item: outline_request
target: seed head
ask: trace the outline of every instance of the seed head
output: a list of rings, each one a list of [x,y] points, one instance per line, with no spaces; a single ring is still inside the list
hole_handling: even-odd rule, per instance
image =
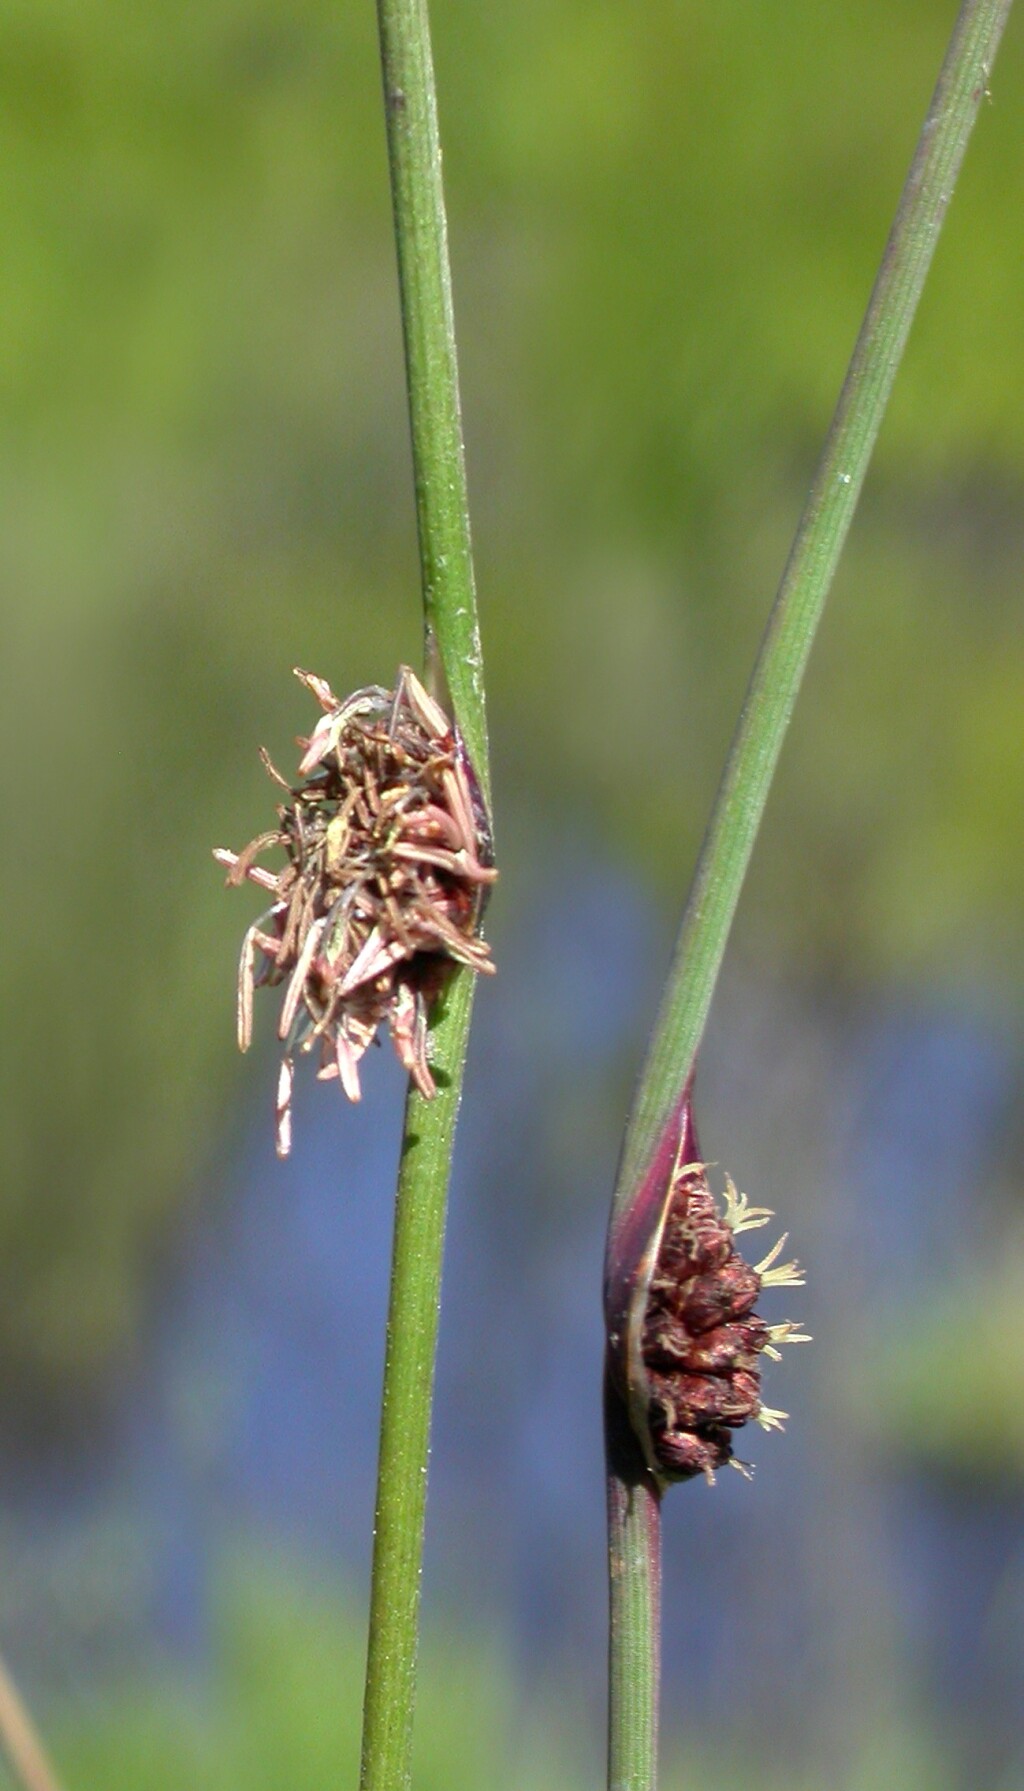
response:
[[[485,806],[458,731],[408,667],[401,667],[394,691],[371,685],[340,702],[324,679],[296,668],[296,674],[325,711],[308,739],[300,739],[299,783],[290,786],[262,752],[265,769],[287,795],[277,810],[277,826],[259,835],[239,854],[219,847],[213,855],[228,868],[228,886],[250,881],[271,894],[272,902],[244,935],[238,978],[238,1043],[244,1052],[251,1042],[253,991],[258,986],[286,985],[278,1029],[284,1048],[277,1097],[277,1151],[283,1157],[290,1151],[293,1055],[320,1051],[320,1079],[337,1078],[351,1101],[360,1099],[359,1060],[385,1021],[399,1060],[427,1099],[437,1092],[427,1058],[428,1008],[454,962],[488,974],[495,968],[478,928],[488,888],[495,878]],[[273,847],[284,851],[285,865],[273,872],[256,861]]]

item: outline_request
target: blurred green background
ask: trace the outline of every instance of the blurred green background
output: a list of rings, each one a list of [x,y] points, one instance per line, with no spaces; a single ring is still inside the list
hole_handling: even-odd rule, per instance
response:
[[[319,1],[10,0],[0,30],[4,665],[8,826],[0,1250],[0,1640],[47,1717],[72,1786],[316,1785],[354,1775],[386,1208],[401,1094],[388,1070],[360,1113],[306,1090],[297,1126],[333,1128],[287,1182],[269,1164],[271,1054],[243,1067],[232,1053],[232,980],[248,898],[225,894],[208,852],[266,826],[272,802],[255,747],[286,765],[311,716],[289,668],[307,664],[342,689],[382,680],[420,651],[415,539],[373,7]],[[722,5],[436,0],[433,10],[503,881],[489,922],[507,975],[485,991],[470,1096],[450,1294],[447,1428],[466,1499],[491,1513],[459,1546],[440,1457],[420,1773],[423,1786],[593,1783],[600,1752],[600,1527],[587,1531],[585,1595],[533,1581],[576,1521],[557,1467],[597,1469],[595,1354],[563,1388],[548,1365],[590,1337],[615,1144],[679,907],[768,605],[860,318],[952,20],[951,3]],[[705,1149],[790,1220],[813,1264],[814,1363],[792,1371],[795,1438],[776,1488],[679,1495],[669,1586],[668,1752],[686,1730],[707,1786],[1024,1784],[1024,1242],[1021,1203],[1024,425],[1024,130],[1024,41],[1017,18],[1003,47],[795,720],[746,892],[702,1076]],[[189,1529],[162,1581],[191,1584],[203,1634],[152,1619],[152,1487],[189,1481],[190,1439],[224,1436],[194,1313],[222,1307],[229,1239],[288,1224],[280,1191],[317,1172],[327,1190],[317,1226],[345,1204],[347,1266],[374,1286],[363,1341],[309,1339],[301,1372],[330,1381],[366,1359],[359,1423],[334,1412],[361,1489],[355,1517],[328,1475],[345,1553],[316,1528],[276,1545],[290,1491]],[[517,1516],[501,1505],[486,1424],[506,1399],[538,1470]],[[509,1352],[474,1379],[460,1364],[492,1334],[495,1264],[515,1261],[500,1291]],[[121,1470],[153,1434],[152,1389],[175,1386],[143,1493]],[[686,1543],[686,1497],[704,1550],[697,1598]],[[494,1597],[457,1597],[498,1556]],[[250,1333],[251,1394],[271,1345]],[[267,1367],[289,1408],[287,1351]],[[510,1162],[509,1114],[532,1169]],[[280,1299],[302,1312],[299,1271]]]

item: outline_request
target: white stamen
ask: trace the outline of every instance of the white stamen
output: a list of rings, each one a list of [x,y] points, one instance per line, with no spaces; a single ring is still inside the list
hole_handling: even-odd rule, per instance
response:
[[[788,1233],[783,1233],[765,1259],[755,1266],[754,1272],[760,1276],[763,1286],[804,1286],[804,1277],[799,1263],[794,1260],[777,1266],[773,1266],[788,1240]]]
[[[801,1321],[788,1321],[769,1328],[769,1335],[773,1344],[792,1344],[807,1343],[813,1341],[811,1336],[800,1331],[798,1327]]]
[[[789,1413],[761,1406],[756,1416],[756,1421],[760,1427],[767,1431],[776,1430],[782,1430],[789,1417]]]
[[[237,999],[237,1038],[239,1050],[243,1053],[248,1052],[252,1037],[254,974],[256,935],[259,923],[254,923],[246,932],[243,939],[239,965]]]
[[[752,1206],[746,1194],[738,1191],[731,1178],[727,1174],[724,1198],[724,1221],[735,1234],[763,1227],[774,1216],[771,1209]]]
[[[336,714],[329,714],[321,717],[314,729],[299,765],[299,776],[306,777],[324,759],[336,743],[340,730]]]
[[[289,1155],[291,1147],[291,1105],[293,1082],[293,1069],[292,1060],[286,1056],[281,1063],[278,1082],[276,1108],[276,1152],[279,1158],[285,1158]]]
[[[357,1054],[339,1025],[335,1037],[336,1064],[343,1089],[349,1100],[356,1104],[361,1098],[361,1090]]]

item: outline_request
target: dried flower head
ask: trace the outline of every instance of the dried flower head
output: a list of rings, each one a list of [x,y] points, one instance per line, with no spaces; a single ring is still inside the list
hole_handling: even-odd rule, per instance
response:
[[[494,971],[488,946],[477,936],[482,908],[494,871],[485,806],[459,733],[409,668],[401,667],[394,691],[371,685],[340,701],[325,680],[296,668],[296,673],[325,711],[303,748],[298,783],[291,787],[261,752],[267,772],[287,793],[276,827],[257,836],[240,854],[220,848],[213,855],[229,868],[228,886],[250,880],[272,895],[271,905],[245,932],[238,976],[238,1043],[243,1052],[251,1042],[253,988],[286,983],[278,1031],[284,1045],[277,1099],[277,1151],[288,1155],[294,1054],[320,1050],[320,1079],[338,1078],[350,1100],[360,1099],[358,1062],[385,1020],[399,1059],[426,1098],[436,1093],[427,1058],[427,1011],[454,960],[482,973]],[[286,863],[273,872],[256,862],[270,848],[283,848]]]
[[[625,1400],[649,1466],[662,1480],[686,1479],[702,1473],[711,1481],[716,1469],[730,1463],[748,1472],[733,1456],[733,1432],[752,1419],[766,1429],[780,1429],[787,1415],[761,1403],[761,1355],[778,1359],[780,1344],[810,1341],[794,1322],[769,1325],[753,1310],[763,1287],[804,1285],[797,1262],[778,1262],[786,1243],[785,1234],[754,1267],[742,1258],[734,1241],[739,1234],[765,1226],[773,1215],[767,1208],[753,1207],[727,1176],[723,1212],[719,1212],[697,1151],[691,1113],[687,1103],[678,1151],[655,1221],[626,1280],[619,1278],[609,1337],[612,1372]]]

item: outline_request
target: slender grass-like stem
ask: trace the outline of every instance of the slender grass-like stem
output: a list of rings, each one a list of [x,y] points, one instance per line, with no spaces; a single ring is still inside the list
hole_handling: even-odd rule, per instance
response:
[[[757,659],[694,875],[668,980],[627,1129],[610,1223],[609,1254],[619,1247],[637,1201],[677,1122],[681,1096],[694,1065],[730,930],[783,740],[935,247],[1012,1],[964,0],[912,163],[878,276]],[[651,1556],[635,1545],[640,1519],[613,1449],[609,1455],[609,1555],[612,1580],[609,1783],[618,1791],[653,1791],[656,1775],[651,1735],[654,1723],[637,1720],[657,1681],[658,1632],[649,1615],[656,1607]]]
[[[409,1094],[397,1195],[381,1431],[365,1702],[361,1783],[366,1791],[390,1791],[409,1784],[421,1568],[434,1359],[437,1329],[447,1182],[459,1100],[459,1078],[451,1077],[429,1103],[413,1090]],[[442,1054],[450,1061],[464,1046],[473,991],[472,975],[464,972],[451,982],[434,1021],[435,1066]]]
[[[762,642],[698,860],[671,969],[630,1117],[614,1206],[626,1204],[671,1115],[696,1056],[732,922],[782,744],[831,582],[852,518],[925,279],[1010,7],[1012,0],[964,0],[918,144],[871,298]]]
[[[431,1102],[409,1088],[397,1193],[380,1442],[361,1770],[361,1791],[400,1791],[410,1783],[421,1572],[434,1363],[448,1182],[473,996],[473,973],[458,969],[431,1017],[430,1056],[438,1093]],[[482,665],[476,609],[434,77],[426,0],[377,0],[384,98],[403,325],[422,582],[427,684],[451,706],[489,809],[490,791]]]
[[[15,1778],[24,1791],[60,1791],[60,1785],[27,1709],[2,1660],[0,1660],[0,1750],[6,1755]]]
[[[607,1371],[604,1391],[609,1545],[609,1634],[608,1791],[644,1791],[655,1782],[657,1768],[661,1552],[661,1489],[648,1469],[611,1376]]]
[[[482,662],[477,619],[440,148],[427,0],[378,0],[384,95],[405,349],[424,609],[426,675],[438,695],[447,693],[489,808],[490,792]]]

